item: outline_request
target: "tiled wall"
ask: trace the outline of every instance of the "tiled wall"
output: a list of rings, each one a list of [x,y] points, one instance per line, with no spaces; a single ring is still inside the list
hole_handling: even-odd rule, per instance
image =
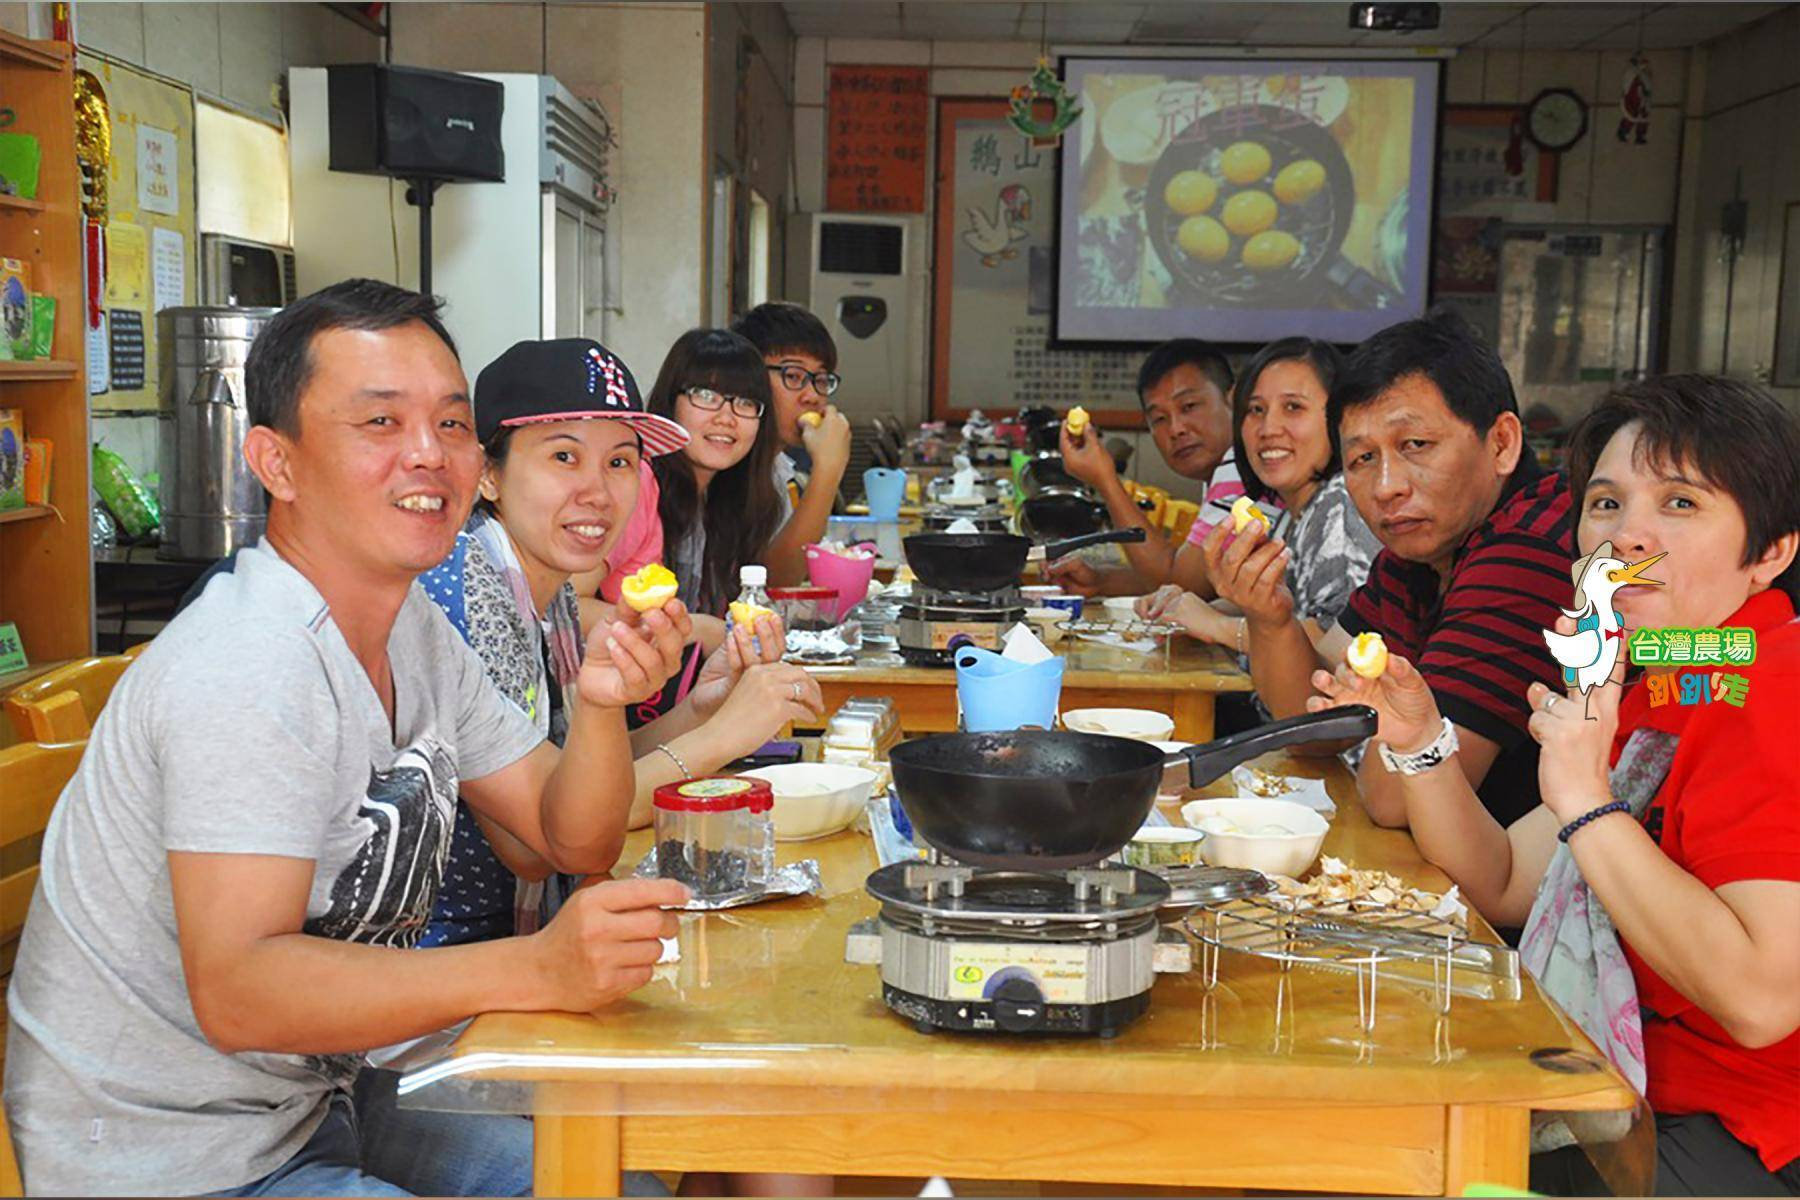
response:
[[[225,100],[273,120],[280,119],[273,93],[287,67],[374,60],[380,53],[380,38],[315,3],[91,3],[75,6],[78,44],[194,86],[196,91]]]
[[[1796,130],[1800,130],[1800,8],[1790,7],[1701,51],[1687,120],[1689,149],[1684,157],[1671,343],[1672,367],[1725,373],[1767,384],[1773,365],[1785,207],[1800,202],[1800,152],[1796,152]],[[1726,299],[1729,272],[1718,231],[1721,209],[1737,192],[1741,175],[1741,195],[1748,204],[1748,235],[1730,281],[1729,346],[1726,342]],[[1793,408],[1800,410],[1800,387],[1774,390]],[[1799,246],[1787,248],[1789,256],[1800,255]]]
[[[613,158],[618,199],[608,218],[608,251],[620,255],[623,311],[609,315],[607,340],[643,381],[652,379],[673,339],[701,319],[703,305],[706,196],[705,11],[699,4],[521,4],[473,3],[390,5],[393,62],[451,70],[549,73],[579,94],[599,98],[614,122],[621,143]]]

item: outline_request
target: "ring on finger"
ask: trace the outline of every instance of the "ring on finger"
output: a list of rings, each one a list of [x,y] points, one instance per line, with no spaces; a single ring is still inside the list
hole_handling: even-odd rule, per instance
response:
[[[801,682],[796,680],[792,684],[793,698],[797,701],[801,699],[803,695],[803,688]]]
[[[1546,694],[1543,706],[1543,711],[1547,713],[1552,712],[1554,706],[1559,698],[1555,693],[1551,692]]]

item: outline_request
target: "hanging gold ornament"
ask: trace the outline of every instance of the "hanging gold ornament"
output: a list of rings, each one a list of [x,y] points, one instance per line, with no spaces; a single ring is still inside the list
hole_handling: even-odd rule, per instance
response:
[[[109,206],[108,181],[112,154],[109,106],[99,80],[87,70],[77,70],[74,75],[76,148],[82,175],[82,205],[84,216],[96,224],[106,222]]]

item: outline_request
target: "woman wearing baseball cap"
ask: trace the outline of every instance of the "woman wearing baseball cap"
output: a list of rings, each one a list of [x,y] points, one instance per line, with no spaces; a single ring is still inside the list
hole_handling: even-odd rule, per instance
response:
[[[689,433],[678,423],[646,411],[633,376],[616,356],[591,339],[518,342],[479,374],[474,393],[477,433],[487,456],[477,505],[452,555],[420,580],[479,656],[496,683],[556,741],[564,735],[562,692],[578,671],[582,640],[571,576],[594,570],[615,547],[637,506],[642,462],[683,448]],[[778,662],[784,637],[777,623],[739,631],[706,660],[686,697],[668,713],[632,732],[637,761],[637,796],[630,825],[646,823],[652,791],[661,784],[710,772],[763,744],[787,721],[816,714],[821,701],[817,685],[801,669]],[[509,935],[541,919],[538,881],[547,867],[499,830],[482,831],[467,808],[460,808],[443,889],[422,945],[454,944]],[[751,638],[756,633],[774,661],[759,659]]]

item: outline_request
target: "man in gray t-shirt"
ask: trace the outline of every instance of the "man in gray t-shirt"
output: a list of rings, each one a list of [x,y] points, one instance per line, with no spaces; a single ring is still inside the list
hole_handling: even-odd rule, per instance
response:
[[[688,622],[679,605],[595,632],[584,662],[562,754],[492,686],[479,660],[412,580],[446,554],[469,510],[480,465],[463,377],[432,300],[383,284],[352,280],[289,306],[257,340],[246,370],[252,424],[244,454],[272,497],[267,535],[177,618],[121,679],[45,832],[40,876],[10,986],[4,1099],[27,1189],[34,1194],[186,1194],[231,1190],[284,1194],[389,1195],[430,1182],[366,1176],[345,1096],[368,1050],[431,1032],[488,1009],[593,1011],[647,981],[684,891],[660,880],[603,884],[580,893],[539,935],[442,950],[412,950],[431,912],[448,850],[457,796],[562,871],[604,873],[616,861],[634,788],[623,707],[657,691],[677,665]],[[529,1181],[528,1160],[482,1178]]]

